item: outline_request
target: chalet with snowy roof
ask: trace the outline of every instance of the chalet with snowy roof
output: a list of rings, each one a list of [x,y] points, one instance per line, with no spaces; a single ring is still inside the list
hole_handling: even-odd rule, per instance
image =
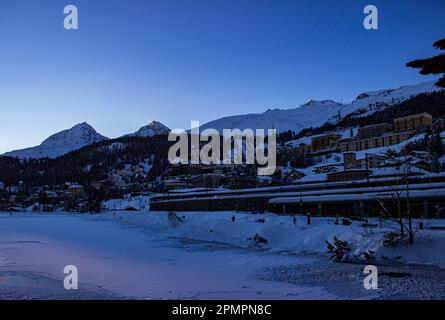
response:
[[[93,181],[89,185],[93,188],[97,190],[101,190],[100,189],[108,184],[108,180],[107,179],[103,179],[105,180]]]
[[[66,191],[67,195],[72,197],[75,198],[79,198],[83,197],[85,193],[84,191],[84,187],[78,184],[71,184],[67,189]]]
[[[439,168],[435,168],[434,163],[433,165],[432,161],[428,161],[420,159],[417,159],[412,162],[412,164],[413,166],[422,170],[430,172],[434,171],[438,171],[440,170],[440,166]]]
[[[301,179],[307,175],[304,173],[295,169],[293,169],[285,175],[283,179],[283,182],[287,184],[289,184],[301,182]]]
[[[434,158],[430,155],[430,153],[426,151],[413,151],[409,153],[409,155],[415,158],[421,160],[430,161]]]
[[[315,166],[312,171],[316,174],[324,174],[338,171],[342,165],[343,164],[337,163],[339,164],[330,164]]]

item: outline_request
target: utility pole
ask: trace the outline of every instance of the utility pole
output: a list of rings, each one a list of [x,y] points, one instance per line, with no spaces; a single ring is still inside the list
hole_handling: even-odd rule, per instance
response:
[[[394,189],[393,189],[397,199],[397,206],[398,214],[400,229],[400,236],[403,240],[404,236],[404,232],[403,215],[402,207],[401,198],[403,191],[403,183],[405,183],[406,185],[407,180],[406,170],[404,170],[404,166],[403,166],[406,161],[401,161],[397,159],[393,159],[391,155],[386,154],[384,158],[384,159],[389,161],[395,164],[397,169],[395,170],[403,170],[401,179],[396,178],[396,184]],[[400,186],[399,183],[399,179],[400,181]]]
[[[300,183],[299,188],[300,202],[299,200],[300,208],[300,214],[304,213],[302,212],[302,208],[303,204],[302,199],[301,182],[301,177],[300,177],[299,181]]]
[[[413,245],[414,238],[412,226],[412,220],[410,210],[410,202],[409,177],[411,169],[411,159],[407,157],[406,161],[406,165],[407,165],[405,178],[406,186],[406,203],[407,209],[408,225],[409,231],[408,229],[409,237],[409,243]]]
[[[404,238],[404,232],[403,219],[403,215],[401,205],[399,190],[399,180],[400,179],[396,178],[396,192],[395,190],[397,197],[397,205],[399,218],[400,230],[400,234],[401,238]]]
[[[370,182],[369,173],[369,168],[368,157],[368,153],[365,153],[366,168],[367,172],[367,181],[368,187]]]

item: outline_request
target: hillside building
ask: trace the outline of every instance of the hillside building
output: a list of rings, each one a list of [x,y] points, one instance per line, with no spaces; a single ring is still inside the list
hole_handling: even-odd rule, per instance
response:
[[[381,136],[392,131],[394,127],[390,124],[386,123],[380,123],[378,124],[370,125],[359,128],[357,137],[360,139],[368,139]]]
[[[394,128],[396,132],[416,131],[421,129],[432,128],[433,124],[433,120],[431,115],[427,113],[417,114],[398,118],[394,119]]]
[[[398,144],[410,138],[417,132],[429,128],[433,128],[433,119],[431,115],[427,113],[423,113],[399,118],[393,120],[393,125],[386,123],[380,123],[366,126],[359,128],[357,136],[351,136],[343,139],[341,134],[333,133],[322,134],[311,137],[311,145],[301,144],[296,148],[294,148],[293,155],[298,156],[312,154],[316,154],[339,151],[343,152],[352,152],[376,148],[387,147]],[[442,123],[439,118],[435,123],[436,127],[442,127]]]
[[[328,133],[330,134],[325,134],[314,136],[313,136],[311,140],[312,148],[312,152],[315,152],[328,149],[333,148],[335,144],[340,138],[341,140],[341,135],[337,133]]]
[[[388,132],[381,136],[367,139],[363,139],[353,138],[343,139],[339,141],[340,147],[341,152],[345,152],[358,151],[375,148],[386,147],[397,144],[410,138],[412,134],[408,132]]]

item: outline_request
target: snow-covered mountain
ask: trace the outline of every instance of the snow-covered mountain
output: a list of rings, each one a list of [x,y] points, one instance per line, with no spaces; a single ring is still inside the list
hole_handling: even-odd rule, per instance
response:
[[[166,134],[170,132],[170,130],[168,127],[157,121],[152,121],[151,123],[146,126],[141,127],[139,130],[132,134],[128,135],[129,136],[142,137],[152,137],[158,135]]]
[[[263,113],[259,114],[252,114],[233,116],[227,117],[212,121],[201,126],[201,130],[211,128],[218,130],[220,133],[224,129],[233,129],[238,128],[242,130],[247,128],[258,129],[268,129],[275,128],[279,133],[291,129],[295,131],[299,131],[304,128],[312,126],[319,126],[323,124],[328,120],[338,114],[343,104],[330,100],[319,101],[311,100],[297,108],[289,109],[285,110],[281,109],[270,109]]]
[[[424,93],[430,93],[444,89],[435,86],[435,81],[431,81],[429,82],[425,82],[415,85],[409,85],[400,87],[396,89],[378,90],[380,91],[367,92],[360,94],[352,103],[344,105],[341,110],[341,117],[355,112],[360,114],[361,116],[368,115],[385,108],[385,107],[397,104],[409,99],[414,96]]]
[[[94,128],[85,122],[55,134],[46,139],[38,146],[5,153],[4,156],[23,158],[55,158],[88,145],[96,143],[108,139],[108,138],[96,132]]]
[[[42,142],[39,146],[8,152],[2,155],[5,156],[24,158],[56,158],[72,151],[77,150],[85,146],[110,139],[96,132],[94,128],[85,122],[75,126],[70,129],[62,131],[51,136]],[[156,121],[154,121],[149,124],[141,128],[134,133],[125,136],[140,137],[150,137],[167,133],[171,130],[161,123]]]
[[[212,121],[201,126],[201,130],[209,128],[215,129],[221,132],[224,128],[231,129],[236,128],[243,129],[250,128],[255,129],[259,128],[266,129],[274,128],[279,132],[291,130],[297,133],[305,128],[318,127],[328,122],[337,122],[339,118],[355,112],[360,113],[360,115],[368,115],[384,108],[401,102],[419,94],[441,90],[432,81],[415,85],[405,86],[395,89],[383,90],[363,93],[358,96],[352,103],[344,104],[330,100],[324,100],[320,101],[314,100],[309,101],[299,107],[285,110],[281,109],[268,110],[260,114],[249,114],[226,117]]]

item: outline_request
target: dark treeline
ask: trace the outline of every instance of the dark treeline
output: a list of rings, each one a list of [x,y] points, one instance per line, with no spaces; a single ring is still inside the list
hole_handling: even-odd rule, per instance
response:
[[[108,172],[113,169],[122,170],[126,164],[136,165],[141,162],[148,161],[153,168],[147,178],[149,182],[162,174],[168,164],[167,159],[168,149],[171,144],[166,135],[149,138],[126,137],[105,141],[74,151],[55,159],[32,159],[24,160],[8,157],[0,157],[0,181],[6,182],[6,185],[16,184],[21,180],[29,186],[52,185],[59,185],[68,181],[86,185],[92,181],[106,179]]]

